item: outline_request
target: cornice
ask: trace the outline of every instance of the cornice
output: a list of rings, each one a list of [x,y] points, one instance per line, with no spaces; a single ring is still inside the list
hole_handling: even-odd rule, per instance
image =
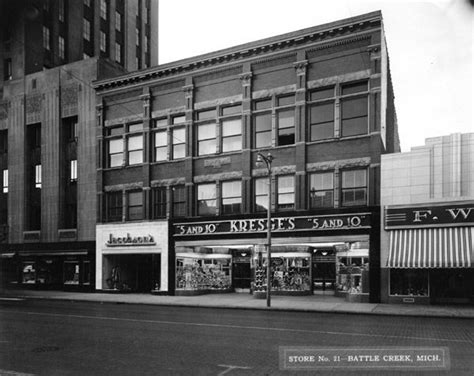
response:
[[[340,38],[335,45],[347,43],[342,37],[348,33],[359,32],[372,28],[379,27],[382,21],[381,13],[377,11],[359,16],[285,34],[207,54],[162,65],[116,78],[93,82],[94,88],[99,92],[111,89],[117,89],[151,80],[164,78],[179,74],[186,74],[225,63],[235,63],[243,61],[244,59],[264,57],[264,54],[287,51],[293,47],[302,46],[315,43],[324,43],[322,47],[316,46],[312,50],[326,48],[335,44],[329,43],[331,38]],[[360,37],[353,37],[347,39],[353,41]]]

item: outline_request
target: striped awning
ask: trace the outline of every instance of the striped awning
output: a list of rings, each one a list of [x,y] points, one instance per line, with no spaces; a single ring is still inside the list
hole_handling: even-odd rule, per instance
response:
[[[392,268],[469,268],[474,267],[474,227],[447,227],[443,228],[407,229],[390,231],[390,246],[387,267]]]

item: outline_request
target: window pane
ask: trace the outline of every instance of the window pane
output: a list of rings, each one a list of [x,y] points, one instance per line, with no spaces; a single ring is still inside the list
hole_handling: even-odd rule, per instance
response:
[[[182,123],[186,121],[186,119],[185,115],[179,115],[181,116],[176,116],[172,118],[172,124],[178,124]]]
[[[242,119],[235,119],[231,120],[227,120],[222,122],[222,136],[224,137],[234,135],[239,135],[242,133],[241,120]]]
[[[119,135],[123,134],[123,126],[119,126],[119,127],[108,128],[107,133],[110,136]]]
[[[348,188],[366,186],[366,170],[351,170],[347,171],[343,171],[342,176],[343,180],[342,185],[343,183],[343,188]]]
[[[267,211],[268,209],[268,200],[267,196],[257,196],[255,200],[255,210],[258,211]]]
[[[154,126],[157,127],[167,126],[168,125],[168,121],[167,118],[162,118],[164,119],[156,119],[154,122]]]
[[[222,196],[223,198],[230,197],[240,197],[241,195],[241,187],[242,185],[240,181],[234,181],[230,182],[224,182],[221,184],[222,188]]]
[[[216,152],[216,139],[210,139],[212,140],[201,141],[199,142],[198,147],[198,155],[202,155],[215,154]]]
[[[198,138],[199,140],[203,140],[213,138],[215,139],[216,135],[216,125],[212,123],[213,124],[203,124],[198,126]]]
[[[112,153],[119,153],[123,151],[123,140],[121,139],[114,139],[109,141],[109,152]]]
[[[271,100],[260,100],[262,101],[258,101],[254,102],[254,109],[257,110],[267,109],[272,107],[272,103]]]
[[[255,147],[258,148],[264,147],[271,146],[271,131],[268,131],[266,132],[257,133],[256,136],[256,143]]]
[[[333,189],[333,174],[332,172],[330,173],[324,173],[312,174],[310,177],[310,185],[311,189],[321,190],[332,189]]]
[[[155,161],[160,161],[167,160],[167,148],[165,147],[160,147],[155,149]]]
[[[331,88],[327,88],[319,89],[315,91],[311,92],[310,96],[310,100],[312,101],[321,99],[330,98],[334,97],[334,87],[329,87]]]
[[[203,184],[198,186],[198,198],[199,200],[204,199],[212,199],[216,198],[216,185],[214,184]]]
[[[122,166],[123,160],[123,154],[121,153],[119,154],[115,154],[110,156],[110,161],[109,166],[111,167],[115,167]]]
[[[222,114],[223,116],[235,114],[241,113],[242,109],[241,105],[239,104],[240,105],[230,106],[222,108]]]
[[[294,110],[292,109],[293,110],[279,111],[278,114],[278,125],[279,129],[283,128],[294,127]]]
[[[257,195],[268,195],[268,189],[269,185],[268,179],[264,178],[262,179],[257,179],[255,182],[255,190]]]
[[[185,128],[177,128],[172,130],[172,143],[174,144],[178,144],[185,143]]]
[[[207,110],[198,112],[197,117],[198,115],[197,120],[214,119],[217,117],[217,113],[216,109],[210,109],[212,110]]]
[[[173,146],[173,159],[185,158],[185,144],[179,144]]]
[[[137,124],[132,124],[128,126],[128,132],[132,132],[141,131],[143,130],[143,124],[141,123]]]
[[[346,99],[342,101],[342,118],[344,119],[363,116],[367,116],[368,112],[368,97],[360,97],[358,98],[354,98]]]
[[[156,132],[155,135],[155,147],[166,146],[167,146],[167,133],[166,131],[162,131],[160,132]]]
[[[335,103],[332,102],[328,103],[321,104],[315,105],[313,105],[310,110],[310,119],[312,124],[333,121],[334,119],[334,104]]]
[[[137,136],[129,137],[128,140],[128,150],[135,150],[142,149],[143,147],[143,136],[141,135]]]
[[[281,193],[294,192],[294,177],[292,176],[286,176],[284,177],[278,177],[278,193]]]
[[[226,152],[240,150],[242,149],[242,136],[239,135],[237,136],[223,138],[222,143],[222,152]]]
[[[333,138],[334,136],[334,122],[330,121],[332,122],[315,124],[311,125],[311,141],[323,140],[324,139]]]
[[[143,198],[142,192],[130,192],[128,195],[128,205],[131,206],[142,205],[142,196]]]
[[[142,163],[143,161],[143,154],[142,150],[138,150],[138,151],[129,152],[129,165],[138,164]]]
[[[293,95],[290,95],[288,96],[279,97],[278,100],[278,106],[282,106],[294,104],[295,102],[295,96]]]
[[[255,128],[257,132],[266,131],[271,130],[272,126],[272,116],[270,113],[266,113],[268,114],[255,115]]]
[[[368,90],[368,82],[366,81],[362,81],[364,82],[359,82],[348,84],[342,86],[342,95],[352,94],[354,93],[363,92]]]
[[[342,120],[342,136],[344,137],[356,135],[367,134],[368,130],[368,120],[366,116],[364,117],[354,118],[346,120]]]

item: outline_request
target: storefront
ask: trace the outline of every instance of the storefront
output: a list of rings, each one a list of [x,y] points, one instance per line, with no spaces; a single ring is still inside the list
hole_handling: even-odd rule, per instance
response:
[[[96,276],[95,285],[97,290],[116,292],[127,292],[168,293],[168,225],[166,221],[102,225],[98,225],[96,229]]]
[[[374,219],[374,213],[366,212],[362,213],[356,212],[343,213],[339,212],[335,214],[303,216],[275,216],[272,220],[271,276],[271,294],[298,295],[309,295],[320,289],[335,293],[340,289],[340,295],[358,294],[358,298],[350,299],[356,301],[369,301],[370,283],[372,283],[373,301],[378,298],[376,290],[380,288],[377,280],[369,282],[369,261],[371,257],[378,262],[378,237],[374,228],[378,227]],[[172,235],[175,263],[175,295],[192,295],[236,291],[257,294],[267,291],[267,259],[266,244],[267,222],[266,218],[257,217],[252,219],[242,218],[217,221],[213,220],[196,222],[186,221],[173,223]],[[347,283],[348,267],[354,269]],[[357,278],[355,267],[360,269]],[[378,275],[375,269],[374,276]]]
[[[16,248],[12,245],[7,252],[1,254],[2,285],[9,288],[47,289],[73,291],[93,291],[94,253],[94,243],[90,242],[74,243],[74,249],[66,244],[33,244]]]
[[[435,204],[412,207],[404,206],[390,206],[385,209],[385,234],[382,239],[386,252],[386,267],[382,273],[385,287],[384,300],[389,302],[400,303],[443,304],[447,303],[474,304],[474,205],[470,202],[454,202],[450,204]]]

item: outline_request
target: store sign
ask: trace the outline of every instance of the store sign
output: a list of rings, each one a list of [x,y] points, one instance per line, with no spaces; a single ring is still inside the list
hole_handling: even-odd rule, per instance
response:
[[[344,230],[351,229],[370,228],[370,213],[353,214],[294,217],[279,217],[271,219],[271,228],[273,233],[274,232],[312,231]],[[267,231],[267,218],[257,218],[253,219],[242,219],[219,221],[174,224],[174,236],[190,236],[220,234],[234,234],[263,233]]]
[[[131,236],[128,232],[126,236],[119,236],[117,237],[112,234],[109,234],[109,238],[105,243],[107,247],[130,246],[145,246],[156,245],[153,235],[135,236]]]
[[[420,227],[444,227],[464,225],[474,225],[474,205],[458,204],[450,204],[441,206],[429,206],[405,208],[387,208],[385,216],[385,229]]]

